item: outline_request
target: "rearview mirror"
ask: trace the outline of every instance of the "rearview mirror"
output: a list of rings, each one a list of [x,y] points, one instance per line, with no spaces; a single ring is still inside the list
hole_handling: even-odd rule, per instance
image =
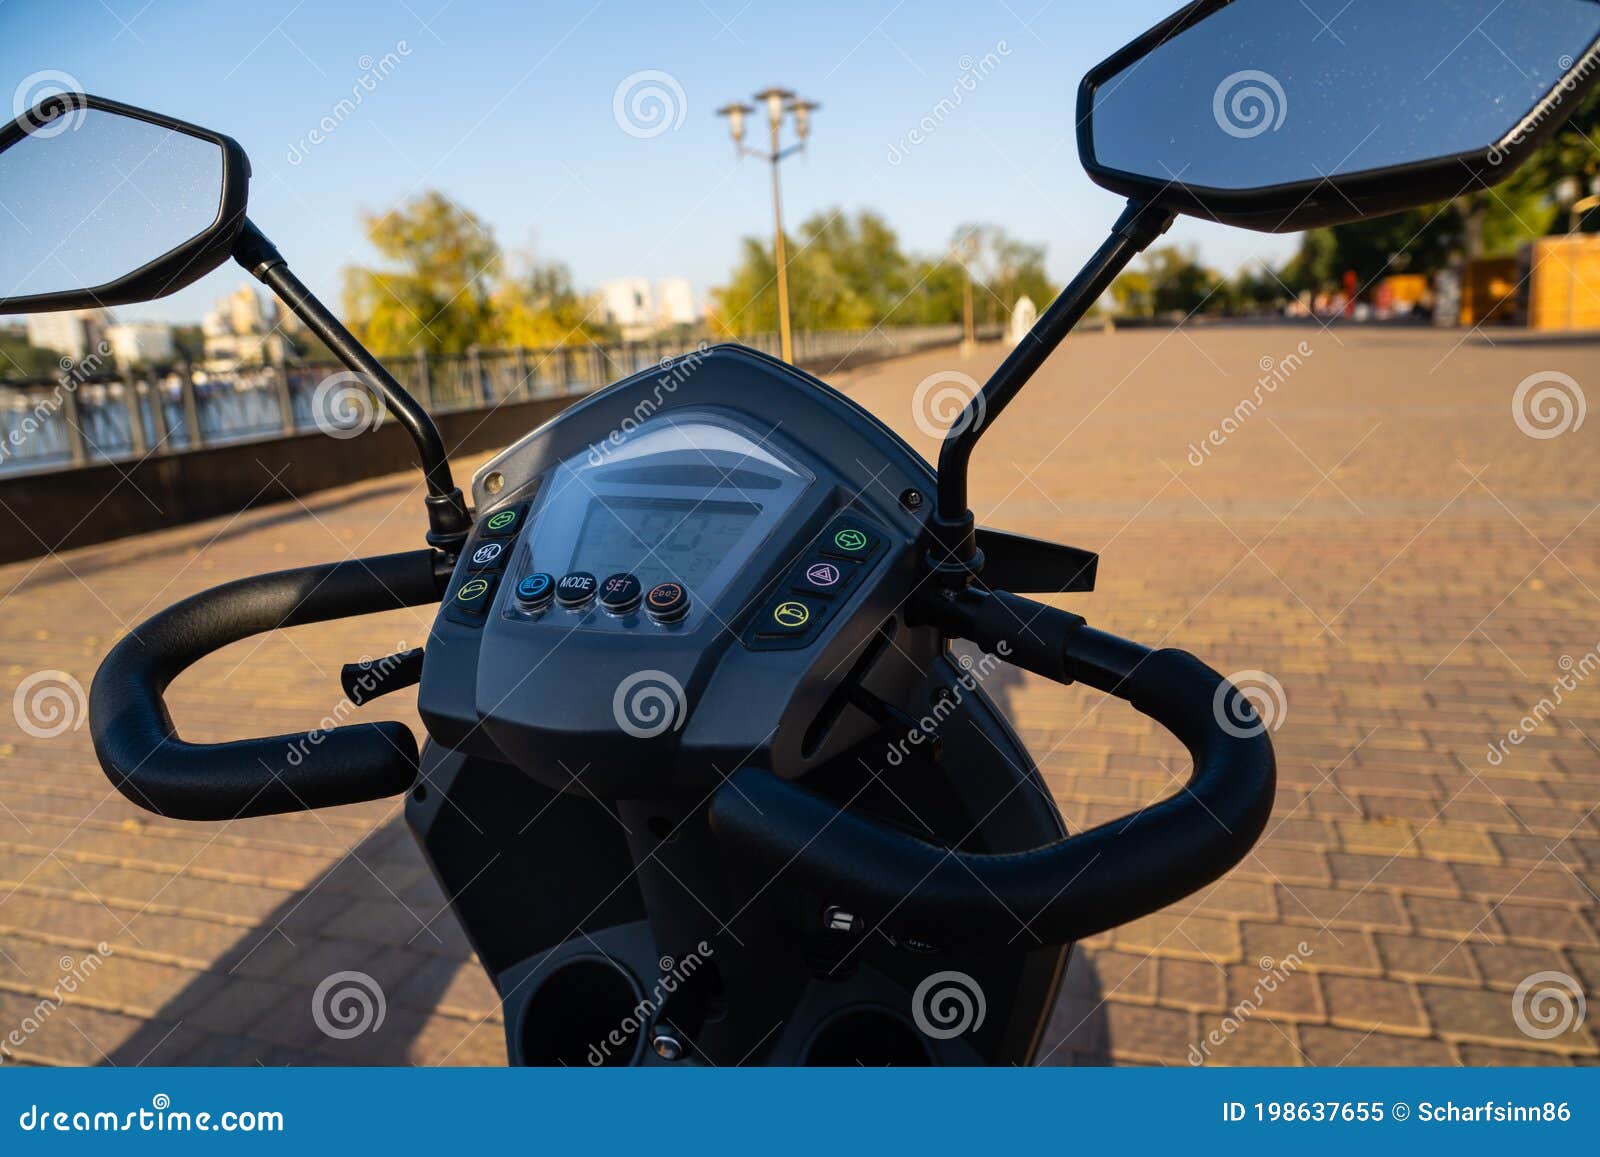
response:
[[[169,118],[80,93],[52,95],[0,131],[0,314],[107,306],[158,298],[186,286],[225,261],[244,222],[249,166],[242,149],[231,139]]]
[[[1441,200],[1503,180],[1577,108],[1586,89],[1600,77],[1600,1],[1588,0],[1362,0],[1317,5],[1276,0],[1201,0],[1175,14],[1087,74],[1079,91],[1079,150],[1092,179],[1108,189],[1172,210],[1265,231],[1284,232],[1347,221]]]

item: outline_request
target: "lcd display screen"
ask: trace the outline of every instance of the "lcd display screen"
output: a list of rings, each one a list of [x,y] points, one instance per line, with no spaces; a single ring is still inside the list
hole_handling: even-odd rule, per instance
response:
[[[761,512],[755,503],[618,497],[605,497],[592,500],[583,520],[570,570],[590,572],[600,579],[617,572],[633,572],[645,590],[662,581],[676,581],[694,591],[729,554]]]

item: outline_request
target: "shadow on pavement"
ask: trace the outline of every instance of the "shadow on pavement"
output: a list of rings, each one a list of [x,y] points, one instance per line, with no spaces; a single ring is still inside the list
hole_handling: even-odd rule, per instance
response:
[[[112,1065],[335,1065],[504,1064],[503,1037],[493,990],[427,870],[402,820],[396,818],[374,831],[333,867],[250,930],[107,1058]]]

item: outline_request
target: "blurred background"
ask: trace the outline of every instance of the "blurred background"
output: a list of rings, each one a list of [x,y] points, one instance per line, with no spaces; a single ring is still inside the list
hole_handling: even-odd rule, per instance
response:
[[[1600,380],[1600,101],[1592,98],[1508,185],[1376,221],[1280,237],[1181,221],[1125,275],[984,444],[973,475],[974,507],[987,523],[1101,551],[1101,591],[1070,605],[1121,635],[1182,646],[1254,684],[1272,713],[1284,787],[1267,840],[1239,870],[1189,903],[1082,946],[1042,1051],[1049,1063],[1594,1063],[1597,1037],[1583,1010],[1600,974],[1600,691],[1600,559],[1585,391]],[[734,340],[787,356],[868,406],[931,458],[950,419],[931,384],[982,380],[1104,236],[1121,205],[1079,169],[1073,112],[1077,77],[1174,5],[765,3],[523,5],[429,0],[211,5],[154,0],[10,0],[0,5],[0,85],[18,115],[48,94],[76,88],[200,123],[238,139],[253,162],[250,213],[305,280],[437,415],[466,468],[591,390],[706,342]],[[129,626],[192,591],[259,570],[410,546],[423,522],[398,427],[326,407],[329,353],[239,268],[229,265],[168,299],[135,307],[0,319],[0,629],[13,712],[0,715],[0,1049],[5,1063],[500,1063],[496,1002],[390,804],[209,826],[171,824],[128,807],[93,765],[82,701],[97,661]],[[336,707],[338,664],[423,641],[430,616],[415,612],[243,643],[198,666],[174,688],[175,717],[198,740],[307,727]],[[1113,705],[1011,674],[997,691],[1074,824],[1095,824],[1173,790],[1177,751]],[[353,969],[378,979],[387,1013],[371,1033],[331,1037],[312,1013],[320,984]],[[1569,1017],[1529,1022],[1533,990],[1564,993]],[[1340,3],[1305,0],[1335,26]]]

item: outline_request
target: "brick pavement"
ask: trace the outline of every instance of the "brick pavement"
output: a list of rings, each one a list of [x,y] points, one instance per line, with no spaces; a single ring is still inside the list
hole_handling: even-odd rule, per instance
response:
[[[1593,389],[1600,377],[1595,344],[1488,344],[1453,333],[1262,327],[1078,336],[1001,421],[975,457],[974,504],[988,522],[1101,550],[1101,591],[1062,602],[1128,637],[1189,648],[1226,673],[1262,671],[1283,687],[1276,734],[1282,791],[1265,840],[1241,868],[1180,906],[1093,940],[1076,958],[1047,1043],[1049,1063],[1185,1064],[1202,1047],[1216,1064],[1595,1063],[1595,1019],[1543,1040],[1518,1029],[1512,994],[1527,976],[1560,972],[1592,994],[1600,983],[1600,686],[1600,520],[1600,485],[1585,472],[1600,434],[1588,423],[1548,440],[1527,437],[1512,418],[1513,391],[1531,373],[1560,370]],[[0,1031],[29,1023],[54,984],[83,970],[100,941],[114,950],[12,1053],[22,1063],[496,1063],[503,1058],[493,997],[389,802],[226,824],[170,824],[124,804],[94,767],[86,729],[41,738],[0,712]],[[241,516],[1,569],[6,688],[53,669],[87,682],[122,626],[196,589],[277,566],[405,547],[421,536],[412,478],[390,478]],[[336,703],[338,663],[423,639],[428,615],[418,610],[299,630],[235,646],[197,666],[170,693],[176,719],[196,739],[308,727]],[[1074,825],[1103,821],[1172,790],[1186,769],[1178,746],[1113,700],[1019,676],[995,684]],[[941,352],[842,377],[851,393],[931,454],[910,410],[914,384],[937,369],[983,373],[999,355],[986,349],[968,363]],[[327,975],[356,968],[377,978],[388,998],[384,1027],[349,1041],[330,1040],[311,1023],[311,992]],[[1223,430],[1238,402],[1303,340],[1310,350],[1253,412]],[[1495,764],[1488,753],[1565,676],[1562,700]],[[358,716],[415,718],[408,706],[385,702]],[[1208,454],[1190,453],[1214,429],[1225,436]]]

